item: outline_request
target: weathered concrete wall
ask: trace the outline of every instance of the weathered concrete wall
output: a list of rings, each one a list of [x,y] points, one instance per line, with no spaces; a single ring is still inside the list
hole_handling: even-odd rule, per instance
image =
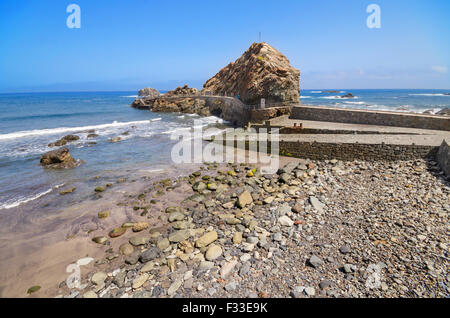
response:
[[[450,147],[446,140],[444,140],[437,153],[436,159],[439,164],[445,175],[450,177]]]
[[[307,120],[333,122],[359,124],[364,124],[386,126],[406,127],[415,128],[450,131],[450,117],[430,115],[399,113],[394,112],[374,111],[360,110],[340,109],[312,106],[304,106],[297,106],[292,108],[291,119]]]

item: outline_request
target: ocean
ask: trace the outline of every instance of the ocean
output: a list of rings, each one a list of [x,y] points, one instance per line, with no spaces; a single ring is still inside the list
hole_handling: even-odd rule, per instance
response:
[[[170,154],[172,146],[178,141],[171,140],[170,135],[174,130],[191,128],[198,116],[156,113],[134,109],[129,106],[136,97],[136,92],[72,92],[60,93],[0,94],[0,213],[12,213],[14,209],[24,209],[41,208],[56,209],[60,206],[74,204],[92,196],[94,186],[123,177],[130,177],[138,169],[159,170],[171,164]],[[323,90],[301,90],[301,100],[303,104],[364,109],[372,109],[421,112],[429,110],[434,113],[446,107],[450,107],[450,96],[444,95],[448,90],[342,90],[337,93],[328,93]],[[73,157],[86,161],[80,167],[70,170],[57,170],[43,169],[39,164],[40,155],[52,149],[47,145],[68,134],[76,134],[81,138],[68,146]],[[201,118],[203,126],[214,125],[221,122],[217,117]],[[74,195],[59,196],[59,189],[77,187]],[[337,97],[351,92],[356,97],[352,99],[342,99]],[[120,143],[110,143],[109,139],[119,136],[123,139]],[[98,136],[92,139],[86,137],[93,129]]]
[[[412,90],[398,89],[394,90],[380,89],[361,90],[363,89],[347,90],[339,90],[336,92],[328,92],[325,90],[316,89],[314,90],[301,90],[301,100],[302,104],[313,105],[320,105],[332,107],[364,109],[371,110],[384,110],[422,113],[428,111],[435,113],[442,109],[450,106],[450,95],[444,95],[450,93],[450,90]],[[351,92],[356,98],[339,98]]]
[[[179,141],[171,140],[171,133],[179,129],[188,129],[194,125],[194,120],[200,120],[203,126],[214,125],[222,120],[215,117],[201,118],[195,115],[153,113],[148,111],[137,110],[129,106],[136,97],[136,92],[84,92],[82,93],[40,93],[18,94],[0,94],[0,212],[30,206],[34,208],[40,203],[39,207],[56,208],[60,205],[70,205],[88,198],[92,193],[95,186],[125,177],[129,177],[138,169],[160,170],[170,164],[171,146]],[[71,155],[76,159],[85,160],[84,164],[73,170],[59,170],[45,169],[40,166],[40,156],[44,153],[57,148],[51,148],[47,145],[68,134],[78,135],[81,139],[68,145]],[[59,189],[77,187],[73,196],[59,196]],[[123,141],[112,143],[109,138],[120,137]],[[91,139],[86,136],[94,131],[99,136]],[[44,200],[50,196],[53,200]],[[54,203],[56,197],[59,203]]]

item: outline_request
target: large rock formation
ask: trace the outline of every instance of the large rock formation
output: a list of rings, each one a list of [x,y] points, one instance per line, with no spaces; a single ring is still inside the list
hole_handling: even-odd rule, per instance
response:
[[[195,113],[204,116],[214,115],[220,117],[236,126],[246,125],[252,117],[250,105],[259,105],[263,97],[266,101],[266,105],[273,104],[280,106],[289,106],[293,104],[299,104],[299,82],[300,72],[291,67],[286,57],[266,43],[254,43],[239,59],[225,67],[215,76],[206,82],[202,91],[187,86],[179,87],[160,96],[148,96],[136,99],[130,106],[140,109],[146,109],[156,112],[170,112]],[[281,111],[267,111],[262,118],[277,116]],[[231,97],[239,96],[240,100]]]
[[[155,98],[160,96],[161,95],[160,92],[155,89],[148,87],[145,88],[140,90],[139,89],[138,96],[143,97]]]
[[[134,101],[131,106],[137,108],[147,108],[155,112],[170,112],[195,113],[204,116],[209,116],[210,112],[204,100],[193,98],[200,95],[200,91],[195,88],[191,88],[186,85],[179,87],[162,95],[154,97],[150,96],[143,98],[139,98]]]
[[[68,147],[64,147],[59,149],[48,152],[43,155],[40,160],[40,164],[46,168],[63,169],[67,169],[76,167],[82,163],[82,161],[78,161],[73,158],[70,154]]]
[[[147,108],[154,112],[177,112],[194,114],[198,114],[202,116],[209,116],[210,114],[209,107],[206,106],[206,102],[200,99],[180,96],[182,97],[171,98],[174,96],[160,96],[162,97],[151,99],[138,99],[133,102],[132,107],[143,109]]]
[[[240,96],[240,98],[245,104],[256,105],[260,103],[261,98],[265,99],[267,104],[299,104],[299,83],[300,71],[290,66],[289,60],[281,53],[266,43],[254,43],[241,57],[221,70],[204,84],[204,92],[209,91],[214,95]]]

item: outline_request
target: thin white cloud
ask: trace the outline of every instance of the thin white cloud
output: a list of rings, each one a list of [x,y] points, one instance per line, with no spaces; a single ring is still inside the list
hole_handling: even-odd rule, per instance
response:
[[[431,69],[436,72],[440,73],[445,74],[448,72],[448,67],[446,66],[432,66]]]

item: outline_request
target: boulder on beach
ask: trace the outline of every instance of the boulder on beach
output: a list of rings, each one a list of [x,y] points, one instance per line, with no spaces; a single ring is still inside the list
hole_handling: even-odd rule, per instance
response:
[[[138,96],[141,97],[155,98],[160,96],[161,95],[159,91],[153,88],[147,87],[138,91]]]
[[[259,104],[262,98],[266,99],[266,104],[272,103],[283,104],[299,104],[299,85],[300,71],[292,67],[288,59],[277,50],[268,44],[264,43],[253,43],[250,47],[240,58],[226,66],[204,84],[204,91],[208,91],[215,95],[239,96],[242,102],[251,105]]]
[[[41,156],[40,163],[43,166],[47,168],[62,169],[68,169],[76,167],[83,162],[82,161],[78,161],[73,158],[70,154],[68,147],[64,147],[59,149],[48,152]]]

